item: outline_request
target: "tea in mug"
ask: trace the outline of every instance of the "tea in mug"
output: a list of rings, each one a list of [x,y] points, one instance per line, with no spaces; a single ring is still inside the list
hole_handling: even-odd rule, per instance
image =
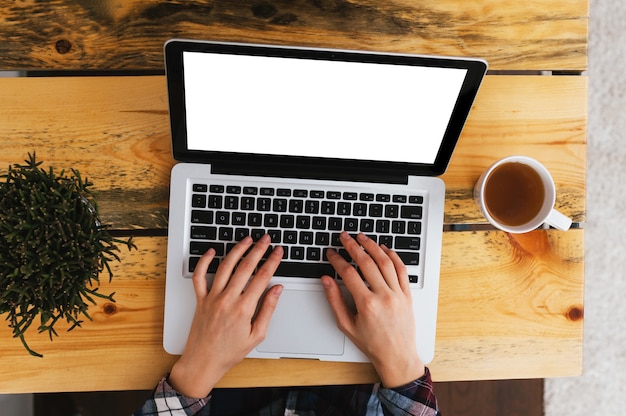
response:
[[[533,220],[541,212],[545,198],[545,188],[541,176],[531,167],[523,163],[515,162],[509,162],[496,167],[487,178],[484,189],[484,203],[490,215],[497,221],[507,226],[513,227],[523,225]]]

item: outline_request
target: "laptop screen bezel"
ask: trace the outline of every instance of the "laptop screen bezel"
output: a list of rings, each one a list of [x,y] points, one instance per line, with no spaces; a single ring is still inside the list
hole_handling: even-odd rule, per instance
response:
[[[361,178],[387,180],[395,177],[401,180],[409,175],[422,176],[437,176],[444,173],[449,163],[487,68],[485,60],[470,58],[458,58],[309,48],[185,40],[169,40],[164,47],[173,156],[178,162],[210,163],[213,167],[227,173],[231,171],[243,174],[251,174],[355,180]],[[188,149],[186,123],[183,54],[187,51],[193,52],[250,55],[304,59],[335,60],[354,62],[376,63],[465,69],[467,72],[435,160],[432,164],[364,160],[259,154],[192,150]]]

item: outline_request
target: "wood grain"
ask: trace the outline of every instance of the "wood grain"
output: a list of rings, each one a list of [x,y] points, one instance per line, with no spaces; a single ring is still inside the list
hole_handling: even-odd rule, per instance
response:
[[[40,159],[59,170],[74,167],[94,182],[104,221],[119,229],[166,229],[169,188],[169,172],[174,163],[171,153],[165,77],[116,77],[89,78],[32,78],[0,79],[2,122],[0,126],[0,139],[4,145],[0,159],[0,172],[5,171],[9,164],[23,161],[29,152],[36,151]],[[585,222],[585,190],[587,109],[586,105],[587,77],[487,76],[444,178],[447,188],[445,223],[470,224],[485,222],[473,201],[472,188],[481,172],[497,159],[514,154],[529,155],[543,162],[553,174],[557,187],[557,207],[578,222]]]
[[[566,376],[581,374],[582,365],[583,293],[583,230],[539,231],[515,237],[499,232],[454,232],[444,234],[436,356],[430,367],[437,381]],[[114,265],[115,277],[111,283],[103,282],[102,293],[115,292],[116,303],[102,302],[89,310],[94,320],[69,333],[59,330],[60,336],[51,343],[45,335],[29,334],[28,339],[33,348],[44,355],[43,360],[29,356],[5,325],[0,325],[0,360],[1,365],[0,392],[30,392],[151,389],[176,359],[162,350],[162,335],[166,237],[140,237],[135,240],[139,250],[121,253],[123,263]],[[377,379],[370,365],[317,362],[306,360],[249,360],[234,368],[221,382],[221,386],[299,385],[371,382]]]
[[[11,70],[36,69],[140,69],[163,70],[162,45],[169,38],[176,37],[374,50],[428,54],[478,56],[488,59],[493,70],[554,70],[585,71],[587,64],[588,0],[555,0],[547,3],[543,1],[483,0],[476,2],[452,0],[394,0],[383,2],[371,0],[247,0],[243,1],[225,0],[168,1],[148,0],[110,0],[86,1],[55,0],[43,2],[30,1],[2,2],[0,8],[0,68]]]

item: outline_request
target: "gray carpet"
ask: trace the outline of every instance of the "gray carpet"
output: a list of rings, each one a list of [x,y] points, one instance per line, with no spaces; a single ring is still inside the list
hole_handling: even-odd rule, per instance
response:
[[[626,202],[626,3],[622,0],[591,0],[589,68],[589,121],[587,195],[586,253],[584,373],[582,377],[546,380],[545,393],[545,416],[572,416],[596,414],[609,415],[625,415],[626,395],[626,267],[626,234],[621,225],[624,221]]]

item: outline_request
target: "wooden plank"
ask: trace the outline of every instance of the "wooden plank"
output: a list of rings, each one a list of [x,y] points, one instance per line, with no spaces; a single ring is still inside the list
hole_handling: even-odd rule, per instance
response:
[[[36,151],[42,161],[58,169],[74,167],[94,182],[104,221],[119,229],[150,228],[166,228],[169,186],[169,171],[174,163],[171,154],[166,90],[164,76],[149,77],[51,78],[26,78],[0,79],[2,122],[0,126],[0,139],[6,144],[0,157],[0,173],[9,165],[24,160],[29,152]],[[488,76],[480,92],[447,172],[443,177],[447,184],[446,223],[468,224],[485,222],[472,199],[472,188],[480,173],[497,159],[514,153],[535,157],[545,164],[552,173],[558,188],[557,207],[578,222],[585,221],[586,130],[587,126],[587,77]]]
[[[537,379],[530,380],[512,380],[435,383],[434,387],[436,392],[440,409],[444,415],[465,416],[497,416],[501,415],[514,416],[543,416],[543,380]]]
[[[582,367],[583,291],[583,229],[566,231],[538,231],[517,237],[498,232],[452,232],[444,234],[436,356],[430,367],[436,381],[555,377],[580,374]],[[18,340],[12,339],[7,325],[0,325],[0,364],[3,376],[0,380],[0,393],[17,392],[79,391],[150,389],[176,360],[162,350],[162,335],[166,237],[139,237],[136,242],[139,250],[122,253],[123,264],[114,264],[115,276],[112,283],[103,283],[101,291],[105,293],[115,292],[117,303],[102,302],[90,309],[93,321],[70,333],[59,330],[60,336],[50,343],[46,335],[28,334],[29,345],[45,356],[42,360],[28,355]],[[351,364],[316,362],[305,360],[250,360],[235,367],[221,383],[221,387],[276,385],[294,385],[374,382],[376,376],[369,364]]]
[[[556,0],[547,3],[543,1],[485,0],[470,2],[459,0],[394,0],[383,2],[371,0],[288,1],[284,0],[212,1],[105,0],[94,2],[77,2],[69,0],[57,0],[42,2],[4,2],[0,7],[0,61],[0,68],[8,70],[39,69],[163,69],[162,47],[167,38],[175,37],[330,47],[430,54],[479,56],[490,60],[492,70],[557,70],[584,71],[587,67],[588,0]]]

